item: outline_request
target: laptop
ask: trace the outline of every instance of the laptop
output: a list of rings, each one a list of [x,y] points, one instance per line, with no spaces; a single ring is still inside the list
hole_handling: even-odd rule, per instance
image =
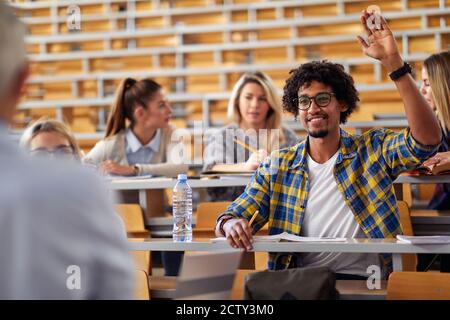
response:
[[[233,284],[236,272],[239,266],[240,261],[243,251],[231,250],[209,253],[198,253],[196,254],[187,252],[184,256],[179,277],[176,286],[175,299],[192,300],[226,300],[230,298],[231,291]]]

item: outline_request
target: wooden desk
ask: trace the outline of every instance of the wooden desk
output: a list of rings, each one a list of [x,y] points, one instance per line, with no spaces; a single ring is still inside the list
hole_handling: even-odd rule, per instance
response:
[[[450,235],[450,211],[424,210],[411,210],[411,220],[413,227],[414,234],[419,236],[436,235]]]
[[[139,190],[139,202],[142,209],[146,212],[147,210],[147,199],[146,190],[155,189],[172,189],[178,180],[165,177],[154,177],[156,178],[139,179],[141,178],[134,179],[130,178],[130,179],[123,178],[117,179],[112,179],[109,184],[109,187],[113,190]],[[188,183],[191,188],[202,188],[221,187],[242,186],[246,186],[250,180],[250,177],[229,177],[224,178],[212,178],[192,179],[188,179]]]
[[[427,184],[446,183],[450,183],[450,175],[440,175],[434,176],[430,175],[412,176],[407,175],[403,174],[398,177],[394,182],[394,187],[397,199],[401,200],[404,199],[403,188],[404,184]]]
[[[438,176],[428,175],[413,176],[407,175],[401,175],[393,182],[396,184],[410,183],[411,184],[427,184],[446,183],[450,183],[450,175],[436,175]]]
[[[347,239],[347,242],[257,242],[253,244],[253,252],[333,252],[356,253],[391,253],[393,256],[393,265],[394,271],[402,271],[402,264],[401,253],[429,253],[433,254],[442,253],[450,254],[450,244],[416,245],[398,242],[394,239]],[[129,239],[129,250],[134,251],[207,251],[230,250],[238,250],[230,247],[227,242],[211,242],[207,239],[195,239],[191,242],[173,242],[172,239]]]
[[[128,179],[124,178],[111,180],[109,185],[112,190],[139,190],[139,198],[140,204],[145,212],[147,208],[146,190],[153,189],[162,189],[173,188],[177,181],[176,179],[161,177],[155,178],[139,179]],[[221,178],[214,178],[190,179],[188,182],[191,188],[231,187],[232,186],[246,186],[250,181],[252,177],[225,177]],[[450,175],[434,176],[405,176],[401,175],[393,183],[398,185],[405,183],[439,183],[450,182]],[[398,198],[402,199],[402,192],[400,189]]]

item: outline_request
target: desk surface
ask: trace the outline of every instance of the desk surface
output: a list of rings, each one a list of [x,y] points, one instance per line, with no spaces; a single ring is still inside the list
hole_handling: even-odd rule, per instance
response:
[[[450,211],[423,210],[411,210],[411,221],[413,226],[414,234],[423,236],[436,235],[446,235],[450,236]]]
[[[130,190],[153,189],[160,189],[173,188],[177,181],[175,178],[157,177],[158,178],[140,179],[123,179],[111,180],[110,187],[115,190]],[[228,177],[224,178],[212,178],[190,179],[187,181],[191,188],[225,187],[238,186],[246,186],[251,178],[249,177]]]
[[[253,244],[253,251],[258,252],[332,252],[361,253],[450,253],[450,244],[439,244],[415,245],[398,242],[394,239],[348,239],[344,242],[257,242]],[[210,242],[210,239],[195,239],[191,242],[173,242],[172,239],[129,239],[129,249],[133,251],[206,251],[229,250],[239,250],[231,248],[227,242]]]
[[[411,176],[405,175],[401,175],[393,182],[396,183],[402,183],[421,184],[425,184],[446,183],[450,183],[450,175],[439,175],[435,176],[431,175]]]
[[[111,189],[116,190],[134,190],[157,189],[173,188],[178,180],[164,177],[156,177],[158,178],[138,179],[121,179],[111,180],[110,185]],[[232,186],[246,186],[251,178],[249,177],[226,177],[222,178],[213,178],[191,179],[188,182],[191,188],[229,187]],[[405,176],[401,175],[393,182],[396,184],[406,183],[421,184],[446,183],[450,183],[450,175],[432,176]]]

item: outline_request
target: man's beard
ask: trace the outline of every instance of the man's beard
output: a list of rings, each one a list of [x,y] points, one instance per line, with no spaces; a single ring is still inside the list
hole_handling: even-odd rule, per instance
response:
[[[308,133],[311,137],[316,138],[323,138],[327,136],[329,132],[328,131],[327,129],[321,129],[323,130],[313,131],[309,131]]]

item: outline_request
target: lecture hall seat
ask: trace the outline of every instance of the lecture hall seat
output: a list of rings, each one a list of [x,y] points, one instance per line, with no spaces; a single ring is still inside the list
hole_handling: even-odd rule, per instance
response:
[[[430,272],[394,272],[389,276],[387,288],[387,300],[450,300],[450,274],[446,273]]]
[[[150,237],[150,232],[145,229],[143,214],[141,209],[138,204],[118,204],[114,206],[117,213],[118,212],[124,222],[127,233],[128,238],[146,238]],[[151,255],[149,251],[132,251],[131,254],[133,257],[136,264],[136,268],[144,271],[149,274],[152,274]]]

